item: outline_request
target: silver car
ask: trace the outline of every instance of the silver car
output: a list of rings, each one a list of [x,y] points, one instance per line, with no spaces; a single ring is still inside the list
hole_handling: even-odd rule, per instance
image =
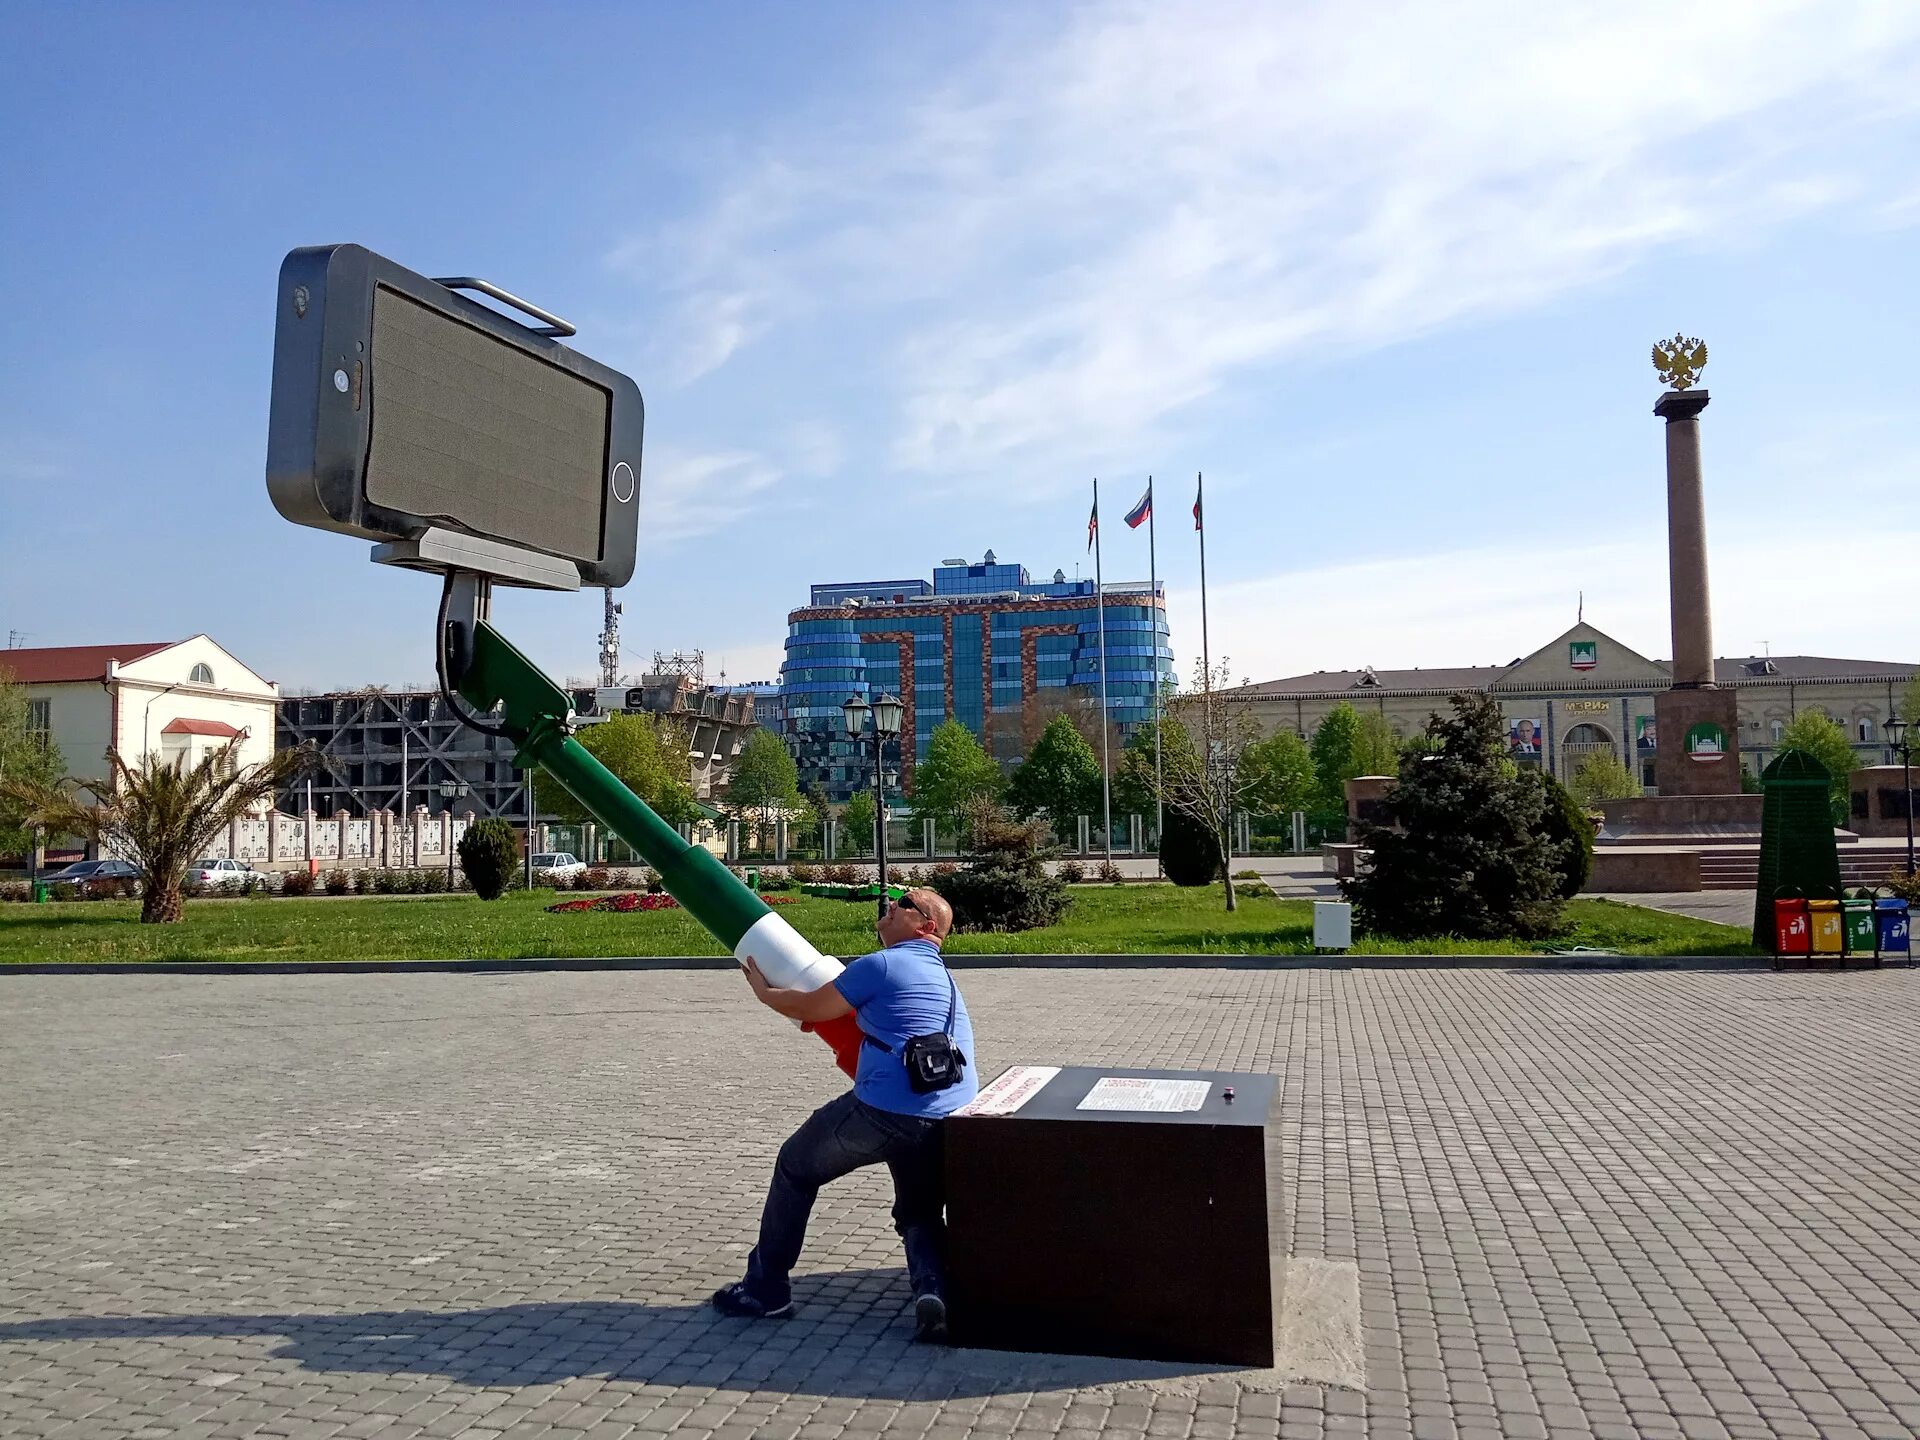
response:
[[[221,857],[206,857],[196,861],[185,873],[185,881],[203,886],[218,886],[248,881],[260,875],[247,862]]]

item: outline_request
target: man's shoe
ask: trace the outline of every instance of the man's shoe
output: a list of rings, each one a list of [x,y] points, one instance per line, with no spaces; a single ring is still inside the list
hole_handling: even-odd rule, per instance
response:
[[[733,1318],[772,1319],[786,1319],[794,1312],[791,1300],[771,1309],[747,1290],[744,1284],[736,1283],[717,1290],[711,1298],[711,1304],[720,1314]]]
[[[915,1341],[921,1343],[945,1343],[948,1337],[947,1320],[947,1306],[938,1294],[928,1293],[915,1298]]]

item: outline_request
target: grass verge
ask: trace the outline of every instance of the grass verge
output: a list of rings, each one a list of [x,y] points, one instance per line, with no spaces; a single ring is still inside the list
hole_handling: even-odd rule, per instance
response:
[[[314,961],[721,955],[726,952],[684,911],[547,915],[553,894],[535,890],[486,904],[469,895],[346,899],[194,900],[178,925],[141,926],[132,901],[0,905],[0,962]],[[1311,953],[1311,902],[1248,897],[1232,915],[1224,911],[1219,889],[1183,890],[1165,885],[1081,886],[1063,923],[1035,931],[955,936],[948,947],[958,953],[1134,954],[1170,953],[1288,955]],[[1579,900],[1569,906],[1572,933],[1554,942],[1644,956],[1754,955],[1744,930],[1605,900]],[[822,950],[836,956],[872,949],[871,911],[862,904],[805,897],[780,912]],[[1353,954],[1539,954],[1539,944],[1440,939],[1400,942],[1362,938]]]

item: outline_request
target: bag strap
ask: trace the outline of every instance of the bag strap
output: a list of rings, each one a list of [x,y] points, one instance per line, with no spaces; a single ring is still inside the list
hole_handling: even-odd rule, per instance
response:
[[[950,1002],[949,1011],[942,1032],[951,1037],[954,1023],[957,1017],[957,986],[942,956],[942,967],[950,986]],[[908,1037],[903,1037],[899,1047],[887,1043],[860,1023],[860,1017],[856,1014],[856,1026],[861,1029],[866,1043],[888,1054],[899,1053]]]

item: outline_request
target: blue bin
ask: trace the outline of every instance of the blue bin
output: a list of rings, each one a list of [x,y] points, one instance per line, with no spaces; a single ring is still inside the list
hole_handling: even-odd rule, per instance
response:
[[[1876,903],[1876,918],[1878,926],[1879,951],[1883,955],[1894,954],[1911,955],[1909,902],[1902,898],[1881,898]]]

